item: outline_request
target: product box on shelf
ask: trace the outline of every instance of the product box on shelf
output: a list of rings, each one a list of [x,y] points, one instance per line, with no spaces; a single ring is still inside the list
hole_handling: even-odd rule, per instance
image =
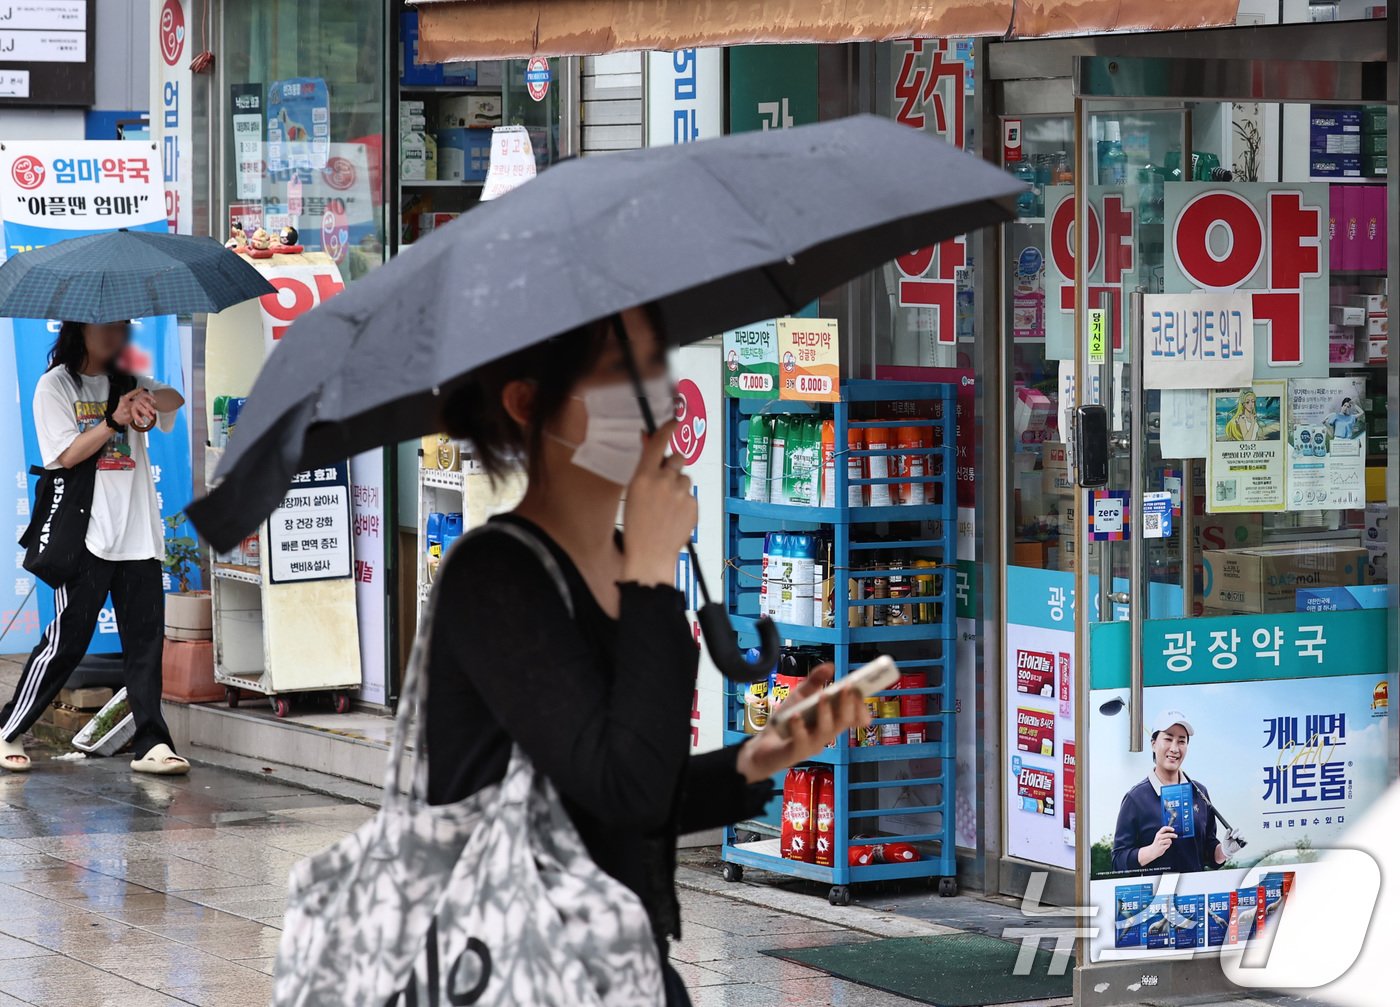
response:
[[[1367,314],[1364,308],[1353,305],[1331,305],[1331,324],[1343,327],[1356,327],[1363,326],[1367,319]]]
[[[1384,315],[1388,309],[1388,297],[1384,294],[1359,294],[1348,297],[1348,307],[1352,309],[1359,309],[1366,318],[1373,315]],[[1347,324],[1361,324],[1356,322]]]
[[[1045,441],[1042,445],[1042,479],[1044,494],[1054,496],[1072,496],[1075,488],[1069,462],[1068,449],[1066,443],[1055,441]]]
[[[1329,364],[1347,364],[1356,362],[1358,339],[1354,332],[1348,330],[1345,336],[1329,335]]]
[[[447,61],[441,64],[444,85],[455,87],[472,87],[478,85],[478,63],[474,60],[458,60],[456,61]]]
[[[419,19],[417,11],[405,11],[400,16],[400,84],[410,86],[436,86],[444,83],[442,64],[418,63]]]
[[[1332,155],[1312,154],[1311,174],[1317,178],[1362,178],[1362,159],[1360,155]]]
[[[1379,155],[1362,155],[1363,172],[1367,178],[1386,177],[1388,173],[1388,153]]]
[[[1386,485],[1386,467],[1382,465],[1378,466],[1368,465],[1365,472],[1365,483],[1366,489],[1365,498],[1368,503],[1375,502],[1384,502],[1387,498],[1385,489]]]
[[[1044,433],[1049,426],[1054,413],[1054,402],[1042,392],[1025,386],[1016,388],[1016,400],[1014,406],[1014,427],[1021,441],[1037,442],[1044,440]]]
[[[441,129],[474,128],[489,128],[503,124],[502,98],[494,95],[465,95],[443,98],[439,104],[435,124]]]
[[[454,128],[440,130],[438,134],[438,150],[439,176],[444,179],[471,181],[484,181],[489,168],[491,137],[491,129]]]
[[[1387,133],[1388,127],[1388,108],[1383,105],[1364,106],[1361,110],[1361,124],[1363,133],[1369,135],[1383,135]],[[1383,5],[1380,10],[1385,10]]]
[[[1013,565],[1043,570],[1046,566],[1048,545],[1045,541],[1033,540],[1031,541],[1016,541],[1013,545]]]
[[[1363,119],[1362,109],[1351,107],[1313,106],[1310,111],[1310,130],[1315,149],[1318,136],[1350,133],[1359,135],[1362,131]]]
[[[461,457],[459,445],[448,435],[444,433],[424,436],[422,439],[423,465],[425,469],[456,471],[460,469]]]
[[[1367,337],[1365,362],[1369,364],[1383,364],[1389,361],[1389,345],[1390,341],[1388,335],[1372,335]]]
[[[461,215],[456,212],[444,212],[424,211],[419,214],[419,229],[420,237],[451,222]]]
[[[1335,587],[1366,583],[1367,551],[1356,546],[1332,543],[1302,545],[1259,546],[1245,549],[1207,550],[1203,553],[1206,589],[1203,603],[1213,610],[1260,614],[1296,611],[1298,590],[1322,587]]]

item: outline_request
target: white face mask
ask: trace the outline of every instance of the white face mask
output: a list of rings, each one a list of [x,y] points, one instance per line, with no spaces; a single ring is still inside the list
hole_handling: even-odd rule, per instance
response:
[[[573,448],[572,464],[623,487],[632,481],[644,448],[641,435],[646,427],[633,385],[630,381],[594,387],[575,397],[584,403],[587,413],[587,426],[583,442],[575,444],[553,434],[548,435],[560,443]],[[675,416],[675,400],[668,377],[660,376],[644,382],[643,387],[655,422],[659,427]]]

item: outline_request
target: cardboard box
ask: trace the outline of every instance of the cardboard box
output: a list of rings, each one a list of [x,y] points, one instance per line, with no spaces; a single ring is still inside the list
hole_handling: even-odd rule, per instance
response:
[[[417,11],[405,11],[400,16],[400,84],[412,86],[432,86],[444,84],[442,64],[418,63],[419,20]]]
[[[1350,305],[1332,305],[1331,310],[1331,324],[1343,327],[1358,327],[1366,324],[1367,316],[1366,311],[1362,308]]]
[[[1035,569],[1046,569],[1048,564],[1048,543],[1041,541],[1018,541],[1013,544],[1013,565]]]
[[[1383,541],[1378,543],[1366,542],[1365,546],[1367,555],[1367,569],[1368,579],[1376,584],[1388,584],[1390,580],[1388,570],[1388,543]]]
[[[1313,154],[1310,174],[1317,178],[1362,178],[1362,159],[1360,155],[1329,155]]]
[[[503,124],[502,100],[499,96],[481,95],[465,95],[443,98],[439,105],[436,125],[441,129],[489,128]]]
[[[1045,441],[1042,445],[1042,487],[1045,495],[1055,497],[1074,496],[1075,486],[1069,463],[1067,446],[1063,442]]]
[[[1076,557],[1080,552],[1078,536],[1068,536],[1062,535],[1059,541],[1058,567],[1062,572],[1073,571]],[[1103,543],[1097,542],[1090,542],[1085,557],[1090,573],[1097,573]]]
[[[1386,468],[1382,466],[1367,466],[1365,473],[1366,499],[1367,503],[1376,502],[1383,502],[1387,499],[1385,490],[1386,486]]]
[[[1367,349],[1365,362],[1369,364],[1383,364],[1389,361],[1389,335],[1372,335],[1367,338]]]
[[[84,711],[98,711],[113,698],[114,692],[111,688],[89,687],[78,689],[61,689],[58,696],[58,703]]]
[[[1351,107],[1312,106],[1310,124],[1312,135],[1332,133],[1361,133],[1363,122],[1362,109]]]
[[[1321,543],[1306,545],[1261,546],[1246,549],[1206,550],[1203,554],[1206,587],[1204,601],[1207,607],[1259,614],[1296,611],[1298,590],[1366,584],[1366,551],[1356,546]]]
[[[1388,310],[1388,297],[1383,294],[1357,294],[1348,298],[1348,307],[1361,310],[1366,315],[1384,315]]]
[[[81,711],[71,710],[55,705],[48,708],[41,719],[61,731],[77,735],[96,715],[96,711]]]
[[[1246,514],[1197,514],[1194,525],[1196,544],[1200,549],[1223,550],[1255,547],[1263,543],[1263,515],[1258,513]]]

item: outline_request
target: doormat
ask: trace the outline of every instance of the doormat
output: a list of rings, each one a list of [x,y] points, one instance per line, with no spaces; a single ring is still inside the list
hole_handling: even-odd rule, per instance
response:
[[[935,936],[885,939],[856,944],[764,951],[768,955],[801,964],[850,981],[936,1007],[975,1007],[1072,996],[1073,955],[1069,959],[1064,975],[1048,975],[1052,950],[1037,950],[1027,975],[1014,975],[1021,944],[975,934],[961,933]]]

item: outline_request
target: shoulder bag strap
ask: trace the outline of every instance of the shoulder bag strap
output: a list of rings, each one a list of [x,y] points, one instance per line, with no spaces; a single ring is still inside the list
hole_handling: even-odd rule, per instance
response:
[[[438,586],[442,580],[440,571],[417,631],[409,662],[404,676],[386,774],[384,804],[405,800],[402,782],[401,767],[406,758],[411,789],[405,797],[411,802],[424,802],[427,793],[426,719],[422,712],[433,620],[436,613]],[[574,613],[572,598],[561,568],[547,546],[527,528],[509,521],[497,521],[471,530],[461,541],[493,532],[507,534],[526,546],[534,553],[553,581],[572,620]],[[407,750],[410,735],[414,741],[412,751]]]

